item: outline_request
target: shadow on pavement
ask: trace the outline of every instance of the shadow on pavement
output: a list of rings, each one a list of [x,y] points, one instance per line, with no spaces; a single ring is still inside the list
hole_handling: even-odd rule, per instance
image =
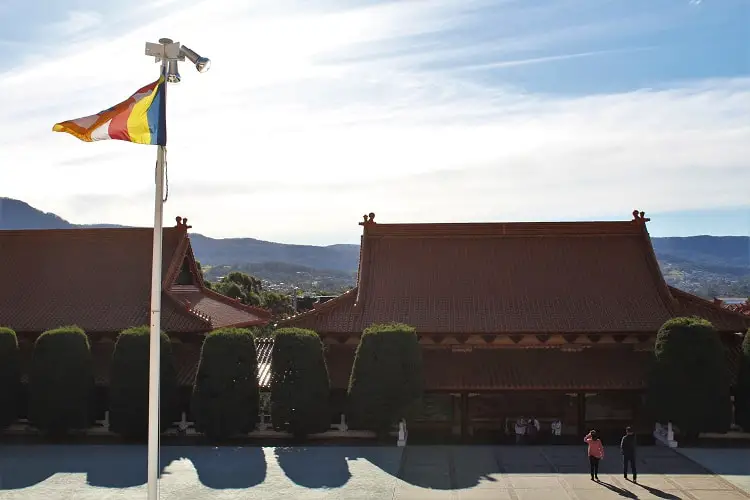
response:
[[[750,460],[747,458],[750,454],[750,443],[746,443],[744,448],[730,448],[726,447],[717,449],[705,448],[687,447],[679,449],[678,453],[698,463],[717,474],[729,476],[746,476],[750,475]]]
[[[621,496],[628,498],[637,499],[638,497],[637,495],[627,490],[606,482],[602,481],[598,481],[598,485],[599,484],[612,491],[619,494]]]
[[[205,486],[214,489],[245,489],[261,484],[266,480],[267,466],[262,448],[254,447],[238,447],[224,446],[212,447],[206,446],[204,447],[175,447],[165,448],[162,455],[167,463],[182,458],[186,458],[191,461],[196,470],[199,481]]]
[[[659,498],[670,500],[682,500],[682,498],[678,496],[663,491],[652,487],[649,487],[639,483],[634,483],[643,488],[647,491],[652,495]]]
[[[58,473],[85,473],[89,484],[102,487],[121,488],[141,485],[147,481],[147,462],[146,447],[121,445],[117,447],[116,454],[111,446],[39,445],[4,446],[0,452],[0,490],[17,489],[33,486],[46,480]],[[162,452],[162,467],[168,464]]]
[[[0,453],[0,490],[20,489],[33,486],[46,480],[58,473],[83,473],[87,475],[87,483],[93,486],[109,488],[124,488],[144,485],[147,481],[147,447],[140,445],[94,445],[23,445],[3,447]],[[247,488],[261,483],[265,480],[266,470],[265,456],[260,448],[172,447],[162,447],[160,457],[161,474],[173,461],[185,457],[193,463],[201,483],[210,488]]]
[[[297,446],[293,447],[276,447],[274,451],[278,464],[290,480],[301,486],[309,488],[333,488],[340,487],[347,483],[351,477],[347,462],[347,456],[350,449],[337,447],[312,447]]]
[[[448,490],[472,488],[481,484],[498,483],[503,475],[520,475],[541,476],[557,474],[589,475],[586,445],[576,446],[407,446],[398,477],[409,484],[430,489]],[[639,477],[655,475],[706,474],[705,469],[688,459],[666,448],[642,447],[637,458]],[[610,447],[600,465],[600,474],[622,474],[622,459],[617,448]],[[633,493],[616,486],[601,484],[625,497],[634,498]],[[673,495],[642,486],[654,495],[662,498],[675,499]]]

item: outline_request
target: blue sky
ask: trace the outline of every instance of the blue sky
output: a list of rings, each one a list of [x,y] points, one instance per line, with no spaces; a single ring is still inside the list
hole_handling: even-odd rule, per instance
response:
[[[167,35],[213,58],[212,70],[202,76],[183,64],[183,83],[169,89],[170,195],[164,216],[187,215],[197,231],[215,237],[248,236],[283,242],[325,244],[358,241],[360,214],[374,210],[381,222],[629,219],[635,207],[648,213],[652,235],[749,234],[750,210],[746,187],[750,180],[750,0],[442,0],[358,1],[246,0],[97,2],[86,0],[37,2],[0,0],[0,44],[6,63],[0,73],[0,90],[8,103],[0,111],[0,196],[15,197],[76,222],[115,222],[148,226],[151,221],[153,148],[117,142],[86,144],[49,130],[55,122],[87,115],[112,105],[155,78],[157,67],[143,55],[143,43]]]

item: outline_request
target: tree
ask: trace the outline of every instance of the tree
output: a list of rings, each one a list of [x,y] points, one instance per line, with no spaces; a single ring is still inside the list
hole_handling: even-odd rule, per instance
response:
[[[657,421],[674,423],[683,435],[689,438],[695,437],[701,432],[727,432],[731,421],[730,386],[723,344],[711,323],[703,319],[681,317],[669,320],[662,326],[657,334],[654,351],[654,363],[649,380],[648,405]]]
[[[270,310],[274,320],[285,319],[294,313],[290,296],[278,292],[263,290],[262,281],[258,278],[239,271],[232,271],[215,283],[205,282],[208,287],[221,294],[238,300],[244,304],[261,307]]]
[[[229,297],[240,300],[244,304],[255,306],[262,306],[262,300],[261,296],[262,290],[262,284],[261,280],[257,278],[238,271],[232,271],[217,282],[209,286],[215,291]]]
[[[271,413],[274,430],[292,432],[298,439],[313,433],[326,431],[330,426],[330,416],[329,405],[330,389],[328,372],[323,352],[323,346],[318,334],[310,330],[295,328],[283,328],[276,331],[272,353],[271,398]]]
[[[203,270],[203,268],[200,262],[201,261],[195,260],[196,267],[200,276],[204,281],[205,283],[205,276]],[[209,285],[211,284],[207,283],[205,284]]]
[[[46,331],[39,336],[35,344],[30,370],[30,387],[29,414],[31,422],[44,433],[55,435],[63,434],[72,429],[86,429],[89,425],[94,383],[92,360],[89,341],[84,331],[75,325]]]
[[[735,419],[737,424],[743,428],[746,432],[750,431],[750,329],[743,338],[739,370],[738,380],[735,392]]]
[[[267,338],[271,338],[275,335],[276,329],[274,323],[268,323],[262,326],[255,326],[248,328],[255,340],[256,339]]]
[[[276,320],[284,319],[294,314],[294,310],[290,296],[281,293],[270,291],[263,291],[261,295],[262,301],[262,307],[271,311],[272,317]]]
[[[251,432],[257,423],[259,411],[259,395],[257,375],[257,358],[255,342],[251,330],[227,328],[214,331],[207,336],[203,345],[192,397],[192,407],[197,429],[213,440],[222,440],[238,434]]]
[[[348,394],[353,427],[385,432],[399,419],[405,416],[408,408],[422,396],[424,386],[422,362],[422,357],[415,329],[408,325],[392,323],[390,324],[375,324],[365,330],[360,340],[351,374]]]
[[[148,435],[148,414],[150,330],[147,325],[124,330],[119,334],[112,357],[110,372],[110,427],[112,431],[130,439],[142,439]],[[160,355],[160,427],[163,433],[177,417],[178,397],[177,374],[172,352],[170,339],[165,333],[161,333]]]
[[[11,424],[17,419],[18,411],[18,397],[20,385],[21,369],[19,348],[16,334],[12,329],[8,328],[0,327],[0,431]]]

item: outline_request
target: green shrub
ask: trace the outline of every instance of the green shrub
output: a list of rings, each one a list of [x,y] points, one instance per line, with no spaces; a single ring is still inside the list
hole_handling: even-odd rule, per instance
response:
[[[295,328],[283,328],[276,331],[273,345],[271,369],[271,418],[275,430],[291,432],[298,439],[310,434],[326,431],[330,426],[330,414],[329,409],[330,387],[327,367],[323,353],[322,343],[318,335],[310,330]]]
[[[209,334],[204,341],[192,396],[192,410],[197,430],[214,440],[222,440],[238,434],[252,432],[258,419],[259,395],[257,375],[257,357],[255,343],[251,330],[227,328],[217,330]]]
[[[11,424],[17,419],[18,409],[18,397],[19,393],[21,372],[19,347],[15,332],[9,328],[0,327],[0,431]]]
[[[392,425],[407,414],[409,410],[422,396],[424,387],[422,357],[415,329],[408,325],[393,323],[372,325],[363,332],[357,351],[350,379],[349,393],[350,416],[353,427],[383,432],[388,430]]]
[[[68,326],[47,331],[40,335],[35,343],[30,370],[30,384],[29,417],[32,423],[44,433],[56,435],[75,429],[86,429],[90,424],[90,413],[93,395],[94,383],[92,360],[89,341],[84,331],[76,326]]]
[[[147,325],[123,330],[119,335],[113,352],[110,373],[110,430],[129,439],[142,439],[148,436],[148,428],[150,329]],[[177,389],[177,374],[169,337],[165,333],[161,333],[160,340],[160,428],[162,432],[168,428],[177,417],[178,394]]]
[[[657,334],[654,351],[655,358],[649,381],[648,406],[656,420],[662,422],[670,421],[678,427],[682,435],[691,438],[702,432],[727,432],[731,421],[730,387],[724,347],[716,331],[708,320],[681,317],[669,320],[662,326]]]
[[[750,330],[744,336],[742,347],[738,378],[735,394],[736,423],[742,427],[746,432],[750,431]]]

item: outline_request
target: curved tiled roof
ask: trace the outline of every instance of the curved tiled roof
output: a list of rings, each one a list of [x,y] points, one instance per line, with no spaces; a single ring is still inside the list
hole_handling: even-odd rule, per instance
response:
[[[148,228],[98,228],[91,229],[0,231],[0,325],[9,326],[19,332],[38,332],[70,324],[76,324],[88,332],[118,332],[126,328],[150,323],[151,266],[153,230]],[[187,297],[178,287],[173,290],[172,285],[186,258],[195,267],[189,240],[184,226],[163,229],[163,295],[161,317],[162,329],[171,332],[203,332],[224,326],[247,326],[267,323],[271,316],[267,311],[246,306],[204,288],[194,268],[196,283]]]
[[[370,324],[394,321],[409,323],[421,333],[653,333],[669,318],[683,314],[688,300],[682,295],[676,298],[663,279],[642,216],[630,221],[614,222],[395,224],[364,223],[357,288],[308,312],[284,321],[284,325],[310,328],[322,333],[360,332]],[[716,326],[735,328],[734,321],[722,321]],[[690,304],[703,300],[694,296]],[[720,311],[715,311],[716,318],[723,318]]]
[[[674,296],[678,303],[677,313],[681,316],[697,316],[705,319],[711,322],[718,331],[729,332],[745,332],[750,326],[750,316],[744,314],[735,310],[729,309],[713,302],[705,300],[673,287],[669,287],[670,293]]]

